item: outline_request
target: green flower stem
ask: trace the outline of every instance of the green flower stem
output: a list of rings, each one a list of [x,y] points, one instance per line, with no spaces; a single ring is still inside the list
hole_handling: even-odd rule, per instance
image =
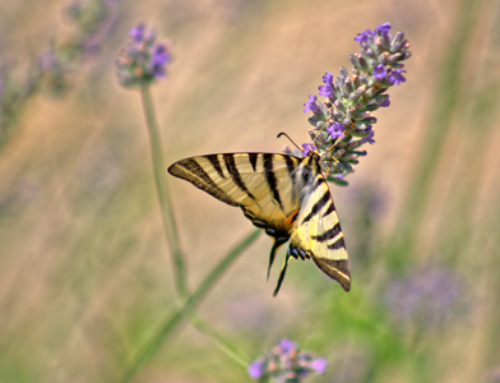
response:
[[[164,160],[159,132],[153,103],[148,85],[142,85],[141,90],[144,111],[146,118],[151,144],[153,160],[153,165],[158,196],[161,207],[164,226],[168,242],[173,259],[175,281],[178,297],[182,299],[186,298],[189,292],[186,283],[186,271],[184,263],[184,256],[181,248],[171,202],[164,164]],[[202,332],[213,339],[225,353],[240,364],[245,363],[241,355],[231,343],[213,329],[198,315],[193,312],[188,317],[195,326]]]
[[[202,332],[212,338],[217,340],[217,345],[226,355],[245,369],[247,369],[251,361],[247,355],[244,355],[234,346],[219,333],[213,329],[197,314],[193,312],[190,315],[190,321]]]
[[[141,89],[143,108],[146,119],[150,139],[154,173],[158,196],[161,208],[164,227],[173,262],[176,289],[179,296],[184,298],[187,294],[186,271],[183,253],[180,244],[176,225],[173,213],[166,175],[166,170],[164,166],[164,159],[159,131],[149,85],[143,84],[140,89]]]
[[[183,318],[191,312],[207,295],[210,290],[219,280],[224,273],[238,258],[257,238],[262,231],[256,230],[248,235],[229,252],[213,269],[204,279],[198,287],[187,299],[182,307],[169,316],[159,328],[149,341],[132,361],[122,381],[124,383],[130,382],[144,364],[152,358],[159,350],[166,340],[181,323]]]

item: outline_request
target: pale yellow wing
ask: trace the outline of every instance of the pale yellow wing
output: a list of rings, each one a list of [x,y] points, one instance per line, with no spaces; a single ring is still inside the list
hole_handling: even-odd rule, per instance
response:
[[[290,257],[305,259],[312,258],[318,267],[326,274],[340,283],[344,290],[349,291],[351,282],[348,254],[345,245],[344,237],[340,225],[339,219],[326,181],[320,171],[319,165],[313,157],[309,157],[300,164],[299,174],[304,180],[304,174],[308,174],[301,187],[300,194],[300,206],[289,248],[275,294],[279,291]]]
[[[186,180],[220,200],[228,204],[241,207],[246,217],[250,219],[257,227],[264,229],[266,233],[274,239],[274,244],[271,250],[269,269],[273,261],[277,248],[289,239],[298,213],[299,201],[299,185],[297,175],[297,170],[302,159],[287,155],[266,153],[226,153],[193,157],[181,160],[170,166],[168,170],[172,175]]]

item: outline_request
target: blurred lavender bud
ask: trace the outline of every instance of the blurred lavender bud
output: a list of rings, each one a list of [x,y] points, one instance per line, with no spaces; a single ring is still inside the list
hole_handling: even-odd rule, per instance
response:
[[[470,302],[467,298],[467,287],[464,281],[450,269],[435,265],[431,265],[421,269],[416,269],[407,277],[395,279],[389,286],[385,295],[386,304],[395,322],[401,325],[418,325],[425,328],[444,327],[454,315],[462,317],[465,313],[470,312]]]
[[[356,55],[353,54],[349,56],[350,60],[354,67],[359,68],[360,66],[360,64],[359,57]]]
[[[337,110],[344,112],[346,111],[346,107],[345,106],[340,100],[336,100],[334,103],[334,107],[335,106]]]
[[[312,372],[318,374],[322,374],[326,371],[327,361],[323,358],[315,358],[312,353],[300,351],[297,344],[287,339],[283,339],[273,348],[271,352],[266,353],[251,363],[248,369],[249,375],[254,379],[259,379],[260,382],[287,383],[299,383]]]
[[[150,84],[166,76],[167,72],[167,66],[172,60],[168,42],[156,43],[156,31],[147,28],[142,22],[129,30],[130,41],[121,51],[116,59],[117,75],[120,83],[124,86],[135,86],[143,84]]]
[[[406,42],[404,39],[405,39],[405,36],[404,32],[400,31],[395,35],[395,36],[391,44],[390,51],[392,53],[400,51],[404,46]]]

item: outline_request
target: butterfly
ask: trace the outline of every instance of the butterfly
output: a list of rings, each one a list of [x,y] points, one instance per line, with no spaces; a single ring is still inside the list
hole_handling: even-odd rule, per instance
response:
[[[274,294],[276,296],[284,279],[290,258],[312,259],[319,268],[330,277],[338,281],[345,291],[349,291],[351,282],[348,254],[346,248],[343,234],[333,200],[326,180],[321,171],[319,153],[312,151],[304,157],[270,153],[233,153],[205,155],[183,159],[172,164],[168,170],[172,175],[190,182],[195,186],[229,205],[240,207],[246,217],[273,239],[267,275],[268,278],[278,248],[289,240],[289,246]]]

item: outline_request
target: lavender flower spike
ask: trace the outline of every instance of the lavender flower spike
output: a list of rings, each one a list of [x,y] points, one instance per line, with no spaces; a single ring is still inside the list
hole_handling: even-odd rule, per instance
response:
[[[319,95],[327,98],[321,104],[315,95],[309,95],[309,102],[305,104],[304,112],[314,112],[309,121],[313,128],[309,133],[314,143],[303,144],[302,156],[308,156],[312,147],[316,147],[315,151],[319,154],[323,173],[329,181],[342,186],[347,185],[346,176],[354,171],[353,166],[357,164],[359,157],[366,155],[366,151],[357,149],[362,145],[375,143],[373,126],[378,120],[371,114],[381,107],[389,107],[391,103],[386,92],[391,86],[400,84],[406,81],[403,61],[411,56],[409,49],[410,45],[401,31],[392,36],[390,32],[392,26],[388,23],[384,23],[372,30],[368,29],[358,34],[354,40],[360,43],[360,52],[349,56],[353,67],[350,72],[342,66],[339,76],[335,80],[329,71],[322,78],[324,85],[319,87]]]
[[[130,41],[121,51],[116,62],[118,79],[123,86],[136,86],[142,84],[150,84],[166,76],[167,70],[167,66],[171,61],[171,55],[167,41],[156,43],[156,31],[147,28],[142,22],[129,30]]]

